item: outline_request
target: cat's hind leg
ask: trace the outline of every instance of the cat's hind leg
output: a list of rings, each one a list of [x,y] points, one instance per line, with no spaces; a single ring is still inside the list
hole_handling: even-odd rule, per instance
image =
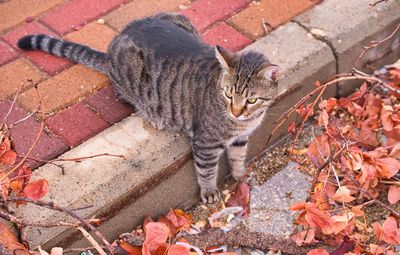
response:
[[[180,27],[190,33],[196,36],[200,36],[199,35],[196,29],[189,20],[188,18],[181,14],[175,13],[161,13],[157,15],[156,14],[155,18],[166,20]]]

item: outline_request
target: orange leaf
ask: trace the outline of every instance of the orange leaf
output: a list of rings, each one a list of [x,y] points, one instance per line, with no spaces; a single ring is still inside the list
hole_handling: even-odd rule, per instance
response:
[[[400,232],[398,228],[397,227],[397,223],[394,217],[388,217],[385,221],[382,226],[381,226],[376,222],[372,224],[375,234],[375,235],[378,240],[382,240],[389,244],[391,244],[396,245],[400,243]]]
[[[157,250],[160,246],[164,245],[168,237],[169,232],[169,228],[163,223],[159,222],[148,222],[145,227],[145,229],[146,237],[142,247],[142,254],[145,255],[153,255]]]
[[[393,158],[388,158],[390,157],[386,158],[380,158],[376,159],[376,168],[382,177],[386,178],[390,178],[394,176],[400,169],[400,161],[397,160]]]
[[[350,191],[346,186],[342,186],[338,188],[338,189],[332,198],[336,201],[340,202],[344,202],[346,203],[351,202],[356,199],[350,195]]]
[[[399,200],[400,202],[400,187],[391,186],[389,187],[388,196],[388,201],[392,204],[396,204]]]
[[[304,244],[310,244],[314,242],[315,241],[314,236],[315,238],[315,230],[311,228],[312,229],[305,230],[295,234],[291,236],[291,239],[299,246],[303,245]]]
[[[313,203],[307,202],[305,208],[306,213],[305,215],[305,219],[310,226],[314,227],[318,226],[325,234],[329,234],[333,232],[333,221],[330,215],[327,213],[318,209],[316,205]]]
[[[192,222],[191,216],[181,210],[177,209],[174,210],[170,209],[170,210],[166,216],[167,219],[172,223],[174,227],[180,230],[180,229],[189,230]]]
[[[294,211],[303,210],[306,208],[306,202],[305,202],[301,201],[303,202],[298,202],[294,204],[290,207],[290,210]]]
[[[187,248],[180,245],[171,245],[168,249],[168,253],[166,254],[171,255],[188,255],[190,254],[190,250]]]
[[[0,246],[3,246],[6,250],[11,251],[11,253],[16,255],[20,255],[25,254],[23,255],[28,255],[28,254],[25,250],[24,246],[18,242],[18,240],[16,236],[10,229],[10,227],[0,222]]]
[[[2,156],[0,157],[0,161],[4,164],[9,165],[13,165],[15,163],[17,156],[17,154],[13,151],[9,150],[5,152],[4,152]]]
[[[128,243],[124,241],[121,241],[119,245],[120,247],[126,251],[127,251],[128,255],[141,255],[142,253],[142,248],[137,246],[133,246]]]
[[[23,191],[26,197],[36,200],[40,199],[48,193],[48,181],[45,179],[39,179],[27,184]]]
[[[324,249],[312,249],[314,250],[310,250],[307,254],[308,255],[329,255],[329,253]]]
[[[165,224],[169,229],[170,230],[169,237],[173,237],[175,234],[177,230],[177,229],[171,221],[165,216],[161,216],[158,221],[159,222],[161,222]],[[172,212],[172,209],[171,210]]]
[[[308,149],[307,153],[313,164],[318,167],[322,165],[325,161],[326,159],[330,157],[331,153],[331,151],[329,139],[327,135],[319,135],[321,136],[317,136],[315,140],[308,146]]]

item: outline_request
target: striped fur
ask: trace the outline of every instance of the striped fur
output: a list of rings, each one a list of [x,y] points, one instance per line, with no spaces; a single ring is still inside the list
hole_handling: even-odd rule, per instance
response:
[[[236,54],[219,47],[214,48],[202,42],[193,25],[181,14],[164,13],[132,22],[112,41],[106,54],[98,52],[84,46],[40,35],[24,37],[19,45],[26,49],[40,49],[58,56],[66,57],[76,62],[85,64],[97,70],[107,73],[119,97],[134,105],[140,114],[157,128],[182,131],[191,137],[195,166],[201,191],[201,196],[204,202],[213,202],[218,200],[217,177],[218,160],[223,151],[227,149],[232,168],[232,173],[235,178],[241,178],[245,173],[245,162],[247,146],[247,138],[259,124],[264,114],[276,92],[276,83],[277,67],[271,64],[262,54],[251,52]]]
[[[22,38],[18,41],[18,47],[22,49],[29,50],[41,50],[57,56],[66,58],[74,62],[83,64],[103,73],[108,73],[108,56],[104,53],[97,51],[86,46],[74,43],[51,37],[51,36],[40,34],[36,35],[29,35]]]

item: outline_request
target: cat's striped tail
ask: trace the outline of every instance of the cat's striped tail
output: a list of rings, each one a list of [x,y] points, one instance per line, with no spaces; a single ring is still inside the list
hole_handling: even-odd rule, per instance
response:
[[[101,72],[106,73],[108,72],[109,59],[106,54],[95,50],[83,45],[66,41],[42,34],[38,34],[34,35],[29,35],[25,36],[19,40],[17,44],[19,48],[27,50],[39,50],[44,51],[57,56],[66,58],[74,62],[82,64]]]

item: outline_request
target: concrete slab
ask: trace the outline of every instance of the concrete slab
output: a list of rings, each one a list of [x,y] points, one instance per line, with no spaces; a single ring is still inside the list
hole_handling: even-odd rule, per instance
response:
[[[357,59],[363,50],[363,46],[369,45],[371,40],[377,41],[381,40],[387,36],[393,31],[395,26],[400,22],[400,0],[393,0],[382,3],[373,8],[368,7],[371,1],[367,0],[354,0],[350,1],[344,0],[325,0],[311,10],[295,18],[295,21],[301,24],[316,37],[326,41],[330,44],[337,55],[338,61],[338,73],[351,71]],[[397,51],[400,56],[399,39],[400,41],[400,31],[390,40],[378,47],[368,52],[363,58],[358,66],[360,67],[373,62],[383,57],[391,51]],[[354,83],[352,86],[342,85],[339,94],[344,96],[354,89]],[[368,71],[368,69],[363,70]]]
[[[293,212],[289,210],[290,206],[298,202],[305,201],[308,196],[308,192],[311,188],[312,180],[309,176],[299,171],[297,163],[290,162],[287,166],[262,185],[253,187],[251,192],[250,205],[250,215],[246,220],[245,225],[250,232],[258,232],[288,239],[294,230],[293,222],[295,218]]]
[[[50,184],[49,194],[43,199],[53,201],[58,205],[70,208],[78,208],[90,205],[87,209],[79,210],[79,214],[84,217],[90,217],[94,215],[108,216],[112,212],[116,213],[127,205],[123,201],[135,200],[162,182],[166,178],[179,170],[190,158],[190,150],[187,138],[179,135],[155,130],[144,123],[142,119],[136,116],[131,116],[61,156],[61,158],[73,158],[104,153],[118,154],[126,156],[126,160],[120,158],[103,156],[85,160],[80,163],[72,162],[62,163],[65,169],[65,174],[56,166],[48,164],[36,170],[33,179],[46,178]],[[17,212],[18,216],[34,221],[40,219],[41,222],[53,222],[59,220],[68,220],[64,215],[45,209],[36,210],[35,205],[21,206]],[[56,236],[63,238],[63,228],[40,229],[36,228],[28,228],[27,234],[32,247],[45,243]]]

